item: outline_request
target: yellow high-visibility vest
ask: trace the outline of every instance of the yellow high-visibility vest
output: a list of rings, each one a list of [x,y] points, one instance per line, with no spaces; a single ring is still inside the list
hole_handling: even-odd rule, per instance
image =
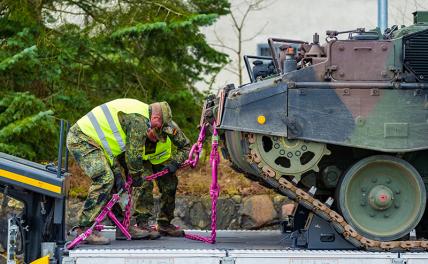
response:
[[[134,99],[116,99],[94,108],[87,114],[77,121],[77,123],[83,133],[90,137],[102,147],[112,166],[114,157],[115,157],[124,152],[126,148],[126,135],[120,124],[118,116],[118,112],[122,112],[128,114],[134,113],[139,114],[149,119],[149,105]],[[159,164],[164,162],[171,157],[171,141],[168,136],[165,142],[158,141],[156,145],[156,149],[154,153],[148,154],[145,153],[145,148],[143,148],[142,158],[149,161],[153,164]]]

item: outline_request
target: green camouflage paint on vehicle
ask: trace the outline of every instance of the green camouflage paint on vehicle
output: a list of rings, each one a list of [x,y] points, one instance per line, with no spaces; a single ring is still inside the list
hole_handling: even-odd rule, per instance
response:
[[[207,100],[204,117],[216,118],[220,132],[223,155],[232,162],[234,168],[243,173],[249,178],[278,191],[281,178],[292,179],[302,188],[316,187],[319,191],[316,197],[333,196],[337,202],[332,204],[356,230],[371,239],[386,241],[400,239],[416,226],[418,236],[428,238],[428,218],[425,214],[426,194],[424,183],[428,183],[428,165],[422,160],[428,160],[428,12],[414,12],[415,24],[407,27],[392,26],[382,34],[378,30],[366,31],[362,28],[342,32],[327,30],[326,44],[320,45],[320,36],[316,33],[311,43],[298,40],[272,38],[268,40],[271,50],[272,57],[244,56],[251,83],[236,88],[231,84],[219,90],[218,95]],[[372,214],[388,219],[380,223],[388,226],[378,226],[376,221],[368,221]],[[404,182],[412,182],[412,188],[400,188]],[[398,224],[398,216],[406,220]],[[412,210],[405,210],[406,206],[414,206]],[[250,61],[258,60],[251,68]],[[296,194],[280,192],[292,196]],[[346,203],[351,200],[361,202]],[[385,196],[388,202],[381,201]],[[386,229],[394,230],[389,234]]]

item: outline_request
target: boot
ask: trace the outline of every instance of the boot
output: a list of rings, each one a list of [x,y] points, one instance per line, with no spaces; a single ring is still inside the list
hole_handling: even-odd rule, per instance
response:
[[[157,229],[162,236],[181,237],[185,236],[184,235],[184,231],[174,225],[170,224],[158,224],[158,225]]]
[[[155,240],[161,237],[161,236],[158,231],[157,231],[153,229],[148,225],[141,225],[140,229],[147,231],[149,233],[149,237],[145,238],[146,239]]]
[[[107,238],[102,235],[99,231],[93,230],[92,234],[87,238],[86,239],[87,244],[94,245],[106,245],[110,244],[110,239]],[[83,233],[88,229],[85,228],[79,227],[75,229],[77,236],[78,236]]]
[[[131,237],[132,240],[147,239],[149,239],[150,235],[150,233],[146,230],[133,225],[132,224],[129,228],[128,232],[130,233]],[[125,240],[127,239],[125,235],[123,234],[119,228],[116,228],[116,240]]]

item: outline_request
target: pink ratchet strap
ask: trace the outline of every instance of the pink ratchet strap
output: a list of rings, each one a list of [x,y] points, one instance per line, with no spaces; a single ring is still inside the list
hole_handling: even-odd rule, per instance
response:
[[[104,229],[104,226],[100,223],[108,216],[112,220],[125,236],[129,240],[132,238],[128,231],[130,219],[131,204],[132,188],[132,179],[128,174],[127,181],[125,187],[128,193],[128,203],[126,207],[125,218],[124,216],[123,224],[119,221],[112,211],[113,206],[120,200],[120,196],[123,191],[123,189],[118,192],[114,194],[110,201],[104,206],[100,214],[96,218],[92,226],[69,243],[66,244],[66,247],[69,251],[78,245],[92,234],[94,230],[100,231]]]
[[[185,234],[185,237],[189,239],[201,241],[205,243],[214,244],[216,241],[216,221],[217,217],[216,212],[217,202],[220,190],[218,183],[218,165],[220,161],[220,157],[218,151],[218,133],[214,122],[213,128],[212,143],[211,151],[210,156],[210,163],[211,167],[212,181],[210,187],[210,195],[212,204],[211,213],[211,233],[210,237],[206,237],[198,235],[192,234]],[[191,150],[195,149],[196,154],[191,152],[189,155],[189,160],[191,160],[192,156],[197,157],[193,160],[197,160],[193,164],[193,168],[197,163],[199,158],[199,154],[202,149],[202,145],[205,138],[205,132],[206,126],[204,125],[201,129],[198,141]],[[200,141],[202,143],[197,146]]]
[[[126,183],[124,188],[128,194],[128,202],[125,208],[125,216],[122,224],[111,211],[113,207],[120,199],[120,195],[124,190],[119,191],[118,193],[114,194],[110,201],[106,204],[95,220],[92,226],[72,241],[66,244],[66,249],[71,250],[91,235],[94,229],[100,231],[104,229],[104,227],[101,223],[107,215],[111,219],[126,237],[129,241],[132,238],[128,231],[130,223],[130,218],[132,203],[132,178],[128,174]],[[211,237],[206,237],[193,234],[185,234],[186,238],[212,244],[216,242],[216,207],[220,189],[218,183],[218,165],[220,161],[220,157],[218,151],[218,133],[216,127],[216,123],[214,120],[213,125],[212,146],[210,156],[210,161],[212,176],[212,181],[210,187],[210,195],[212,202],[211,227]],[[179,166],[180,168],[189,167],[194,168],[197,166],[206,136],[206,130],[208,126],[208,123],[204,123],[201,127],[197,142],[192,147],[187,160]],[[168,169],[165,169],[144,178],[146,180],[151,181],[169,173]]]
[[[185,234],[185,237],[189,239],[201,241],[207,243],[212,244],[216,242],[216,212],[217,202],[220,190],[218,183],[218,165],[220,161],[220,157],[218,151],[218,133],[215,125],[213,125],[212,146],[210,156],[210,161],[212,176],[212,181],[210,187],[210,195],[212,203],[211,214],[211,237],[206,237],[202,236],[193,234]],[[198,163],[200,154],[203,148],[203,144],[205,140],[206,136],[206,130],[209,124],[204,123],[201,127],[197,142],[192,146],[188,159],[179,167],[182,168],[189,166],[192,168],[196,167]],[[159,172],[146,177],[145,180],[153,180],[164,175],[168,173],[168,169],[166,169]]]

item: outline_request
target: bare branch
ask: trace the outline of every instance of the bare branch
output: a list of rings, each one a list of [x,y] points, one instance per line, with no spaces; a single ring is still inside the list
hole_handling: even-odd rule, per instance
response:
[[[231,69],[227,68],[224,68],[225,70],[239,77],[240,75],[240,73]]]
[[[229,16],[231,20],[231,25],[236,37],[237,46],[236,48],[230,47],[236,45],[226,45],[218,34],[215,31],[216,39],[221,44],[214,44],[214,45],[234,52],[236,61],[233,61],[234,64],[230,63],[223,69],[234,74],[239,77],[239,83],[242,84],[243,78],[243,62],[242,55],[243,49],[242,44],[245,42],[251,41],[264,31],[268,23],[264,24],[258,31],[249,38],[243,39],[244,34],[243,33],[247,20],[249,16],[252,11],[258,11],[263,9],[273,4],[276,0],[268,1],[270,0],[243,0],[236,4],[231,7]]]
[[[183,14],[173,10],[170,8],[160,3],[156,2],[148,1],[147,3],[155,5],[168,11],[167,15],[169,15],[169,13],[172,13],[178,16],[183,16]]]
[[[218,34],[216,30],[216,28],[214,28],[214,34],[216,38],[216,39],[221,45],[226,46],[222,39],[221,38]]]
[[[89,3],[84,1],[79,1],[69,0],[69,4],[70,3],[78,7],[85,12],[85,15],[87,15],[95,21],[101,24],[104,24],[104,21],[100,20],[97,14],[96,14],[92,11],[90,7],[95,7]]]
[[[148,97],[147,88],[146,90],[140,78],[139,74],[134,73],[133,75],[136,80],[137,80],[138,84],[138,85],[141,89],[141,90],[144,94],[144,98],[146,101]]]
[[[428,6],[422,5],[418,0],[414,0],[415,9],[426,10],[428,9]]]
[[[238,72],[238,66],[234,64],[230,63],[228,64],[229,68],[230,69],[231,69],[237,72]]]
[[[223,44],[209,43],[209,45],[213,46],[227,49],[234,52],[234,53],[238,53],[238,51],[230,47]]]
[[[256,0],[255,2],[247,1],[246,0],[247,4],[248,4],[252,6],[252,10],[257,11],[264,9],[274,4],[278,0],[273,0],[269,2],[270,1],[260,0]]]
[[[174,85],[170,84],[167,80],[162,77],[164,75],[162,74],[156,70],[156,67],[149,61],[147,61],[148,65],[149,63],[151,67],[149,67],[150,70],[158,79],[160,81],[166,86],[171,89],[174,89]]]
[[[247,17],[250,12],[251,10],[252,12],[252,7],[250,6],[249,5],[243,16],[241,21],[240,26],[239,28],[242,29],[246,20]]]
[[[64,12],[64,14],[79,15],[86,15],[86,13],[82,12],[74,12],[61,9],[58,9],[54,7],[50,8],[48,7],[44,7],[45,10],[49,10],[51,11],[60,13],[60,17]]]
[[[240,29],[239,25],[236,19],[234,14],[233,13],[232,11],[230,14],[230,15],[233,21],[234,25],[237,29]]]
[[[391,4],[391,9],[394,9],[396,13],[396,15],[392,17],[395,17],[397,22],[398,22],[398,24],[401,19],[401,24],[407,24],[405,23],[406,17],[406,10],[405,10],[401,7],[396,6],[392,5]]]
[[[264,26],[256,33],[251,37],[247,38],[241,41],[243,42],[247,42],[252,40],[262,33],[269,23],[270,22],[266,22]]]
[[[227,65],[223,65],[223,67],[222,65],[218,72],[213,75],[210,79],[209,83],[208,84],[208,91],[211,93],[213,91],[213,87],[215,83],[215,81],[218,75],[220,74],[221,70],[225,68],[226,66]]]

